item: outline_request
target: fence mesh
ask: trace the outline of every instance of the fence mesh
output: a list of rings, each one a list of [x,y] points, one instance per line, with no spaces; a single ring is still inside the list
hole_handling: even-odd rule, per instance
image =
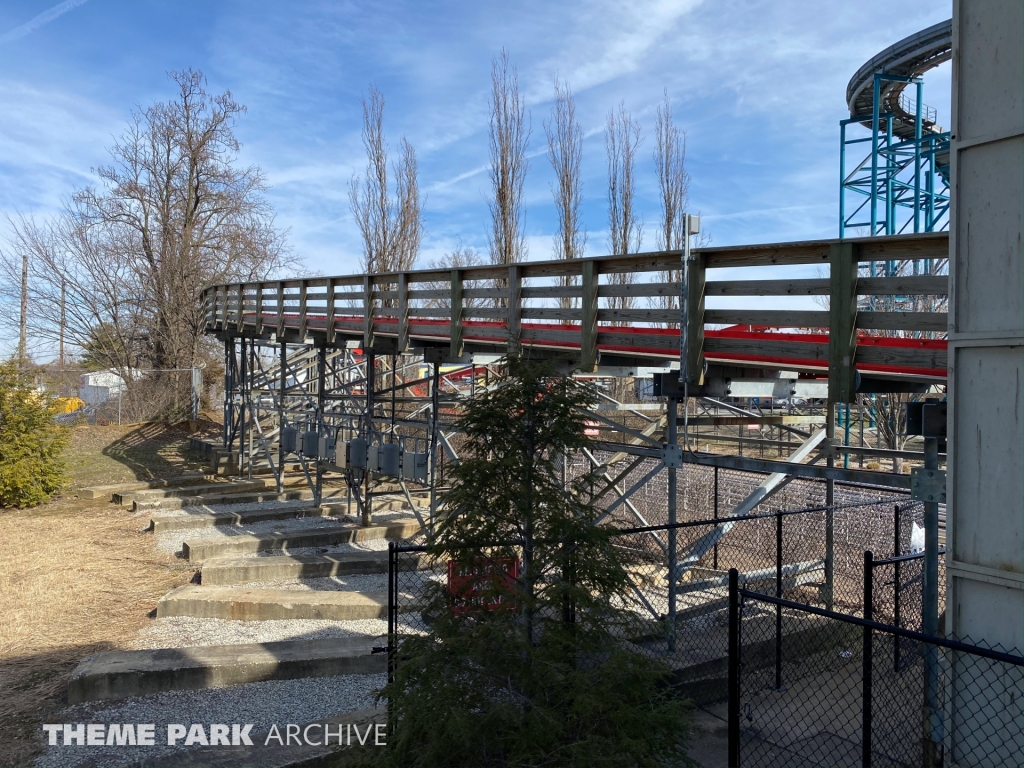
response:
[[[1012,654],[983,655],[987,649],[956,642],[952,648],[919,635],[909,638],[879,627],[869,630],[839,614],[818,615],[796,607],[773,604],[770,597],[743,591],[739,615],[739,759],[743,768],[787,768],[798,765],[837,768],[844,766],[1004,766],[1024,764],[1024,721],[1021,703],[1024,692],[1024,659]],[[865,631],[870,631],[870,646],[865,646]]]

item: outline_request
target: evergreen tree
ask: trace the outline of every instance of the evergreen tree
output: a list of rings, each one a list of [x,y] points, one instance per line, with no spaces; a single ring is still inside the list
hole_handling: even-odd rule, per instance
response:
[[[458,425],[466,441],[461,462],[452,472],[452,488],[445,498],[446,515],[429,545],[429,556],[468,569],[521,562],[517,578],[508,578],[499,567],[475,586],[474,596],[491,605],[482,607],[436,583],[427,593],[424,615],[434,617],[426,636],[403,636],[398,644],[396,676],[382,694],[390,701],[396,728],[378,762],[396,766],[657,766],[685,764],[686,704],[674,698],[666,685],[667,665],[645,655],[630,640],[640,623],[629,584],[625,551],[613,545],[612,529],[595,524],[598,513],[590,502],[592,477],[563,481],[562,457],[590,446],[581,410],[596,399],[592,386],[529,361],[511,360],[506,378],[468,403]]]
[[[65,467],[62,456],[69,438],[67,429],[56,424],[54,418],[57,412],[50,397],[44,394],[36,392],[28,378],[18,369],[17,362],[12,359],[0,364],[0,507],[28,507],[38,505],[60,490],[65,481]]]

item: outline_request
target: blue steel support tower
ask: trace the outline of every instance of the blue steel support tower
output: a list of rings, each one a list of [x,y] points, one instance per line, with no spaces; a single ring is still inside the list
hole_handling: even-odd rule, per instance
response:
[[[909,232],[930,232],[948,227],[949,189],[949,133],[937,125],[935,111],[924,105],[922,74],[950,58],[952,46],[951,21],[946,21],[910,36],[879,53],[858,70],[850,82],[846,94],[851,117],[840,121],[841,146],[840,161],[840,237],[846,237],[848,229],[866,229],[870,235],[888,235]],[[905,92],[913,85],[916,98],[910,99]],[[850,128],[856,124],[867,129],[866,134]],[[872,263],[871,274],[877,273]]]

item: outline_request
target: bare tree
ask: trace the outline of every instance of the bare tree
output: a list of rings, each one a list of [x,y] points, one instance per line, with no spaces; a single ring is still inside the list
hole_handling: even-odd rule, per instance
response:
[[[403,136],[401,146],[401,155],[395,170],[395,195],[391,193],[389,182],[389,151],[383,128],[384,96],[375,85],[371,85],[369,100],[362,99],[363,117],[362,139],[367,155],[366,177],[354,176],[350,182],[349,191],[350,205],[363,241],[361,268],[368,273],[395,272],[411,269],[418,255],[422,234],[422,202],[420,198],[417,175],[418,167],[415,151]]]
[[[612,255],[626,254],[638,252],[642,241],[642,223],[638,218],[634,208],[635,188],[634,170],[636,153],[642,142],[640,126],[626,109],[623,102],[616,109],[609,112],[605,140],[608,165],[608,194],[609,244]],[[609,298],[609,306],[614,309],[627,309],[633,306],[633,297],[625,296]],[[634,275],[629,272],[611,274],[610,283],[625,286],[634,282]]]
[[[552,189],[558,217],[558,232],[555,237],[555,257],[561,259],[575,259],[583,256],[587,235],[581,221],[582,191],[581,171],[583,132],[576,118],[574,98],[567,83],[561,82],[556,78],[554,85],[555,99],[551,121],[544,124],[548,148],[548,156],[558,179]],[[577,302],[569,297],[562,297],[559,304],[564,308],[571,308]],[[560,279],[564,288],[575,284],[576,280],[569,275]]]
[[[658,247],[663,250],[680,250],[683,246],[685,235],[684,216],[687,208],[690,177],[685,167],[686,151],[686,134],[675,125],[667,92],[664,92],[664,104],[658,107],[656,114],[654,159],[656,167],[662,206],[661,230],[658,234]]]
[[[273,211],[263,195],[267,187],[260,168],[236,166],[239,145],[232,128],[245,110],[229,93],[209,94],[202,72],[188,70],[169,74],[177,89],[176,98],[133,113],[128,128],[111,149],[113,164],[96,169],[102,186],[82,189],[72,196],[61,214],[42,224],[24,216],[11,221],[11,251],[4,253],[2,268],[9,277],[20,254],[30,254],[30,333],[36,337],[81,347],[90,341],[111,347],[104,352],[118,367],[141,364],[162,369],[193,367],[199,358],[206,317],[201,292],[211,283],[260,280],[290,264],[282,235],[275,229]]]
[[[526,258],[526,243],[523,231],[522,212],[523,185],[528,166],[526,154],[531,131],[527,118],[524,99],[519,91],[517,70],[509,62],[509,54],[504,50],[492,62],[491,78],[492,90],[489,128],[490,172],[493,194],[490,206],[492,225],[489,241],[491,262],[499,264],[514,264]]]
[[[471,246],[465,246],[460,239],[455,248],[438,259],[434,259],[429,262],[428,268],[434,270],[451,270],[484,265],[485,261],[484,256]],[[449,309],[451,305],[450,299],[442,297],[436,297],[425,301],[425,307]],[[471,308],[482,307],[486,304],[486,299],[463,297],[463,308]],[[425,284],[428,290],[447,290],[450,282],[446,281],[430,281]],[[485,287],[478,281],[467,281],[463,287],[468,288]]]

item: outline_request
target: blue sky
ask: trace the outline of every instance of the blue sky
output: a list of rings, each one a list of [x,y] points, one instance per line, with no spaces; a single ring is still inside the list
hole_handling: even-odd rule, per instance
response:
[[[269,2],[265,0],[3,0],[0,17],[0,214],[52,212],[73,189],[87,185],[134,107],[172,96],[167,70],[194,67],[204,70],[212,90],[229,89],[249,110],[238,126],[243,162],[261,165],[272,187],[269,195],[295,254],[313,270],[329,274],[356,272],[359,242],[347,201],[347,181],[365,165],[360,138],[360,99],[372,80],[386,96],[385,128],[393,148],[404,134],[417,150],[426,205],[424,262],[462,243],[487,249],[487,104],[490,61],[504,46],[516,64],[532,118],[531,164],[525,194],[530,259],[550,258],[555,220],[550,188],[554,176],[544,152],[543,122],[549,115],[555,75],[570,81],[584,130],[585,219],[589,256],[607,251],[603,126],[608,110],[621,101],[641,120],[646,138],[637,164],[639,203],[646,222],[644,249],[655,249],[658,202],[652,157],[654,112],[667,88],[677,121],[687,131],[692,210],[701,212],[716,245],[832,237],[837,235],[838,128],[847,81],[866,59],[898,39],[951,16],[951,0],[895,4],[888,0],[841,3],[806,0],[616,0],[405,2]],[[926,101],[939,109],[939,123],[949,125],[949,64],[926,76]]]

